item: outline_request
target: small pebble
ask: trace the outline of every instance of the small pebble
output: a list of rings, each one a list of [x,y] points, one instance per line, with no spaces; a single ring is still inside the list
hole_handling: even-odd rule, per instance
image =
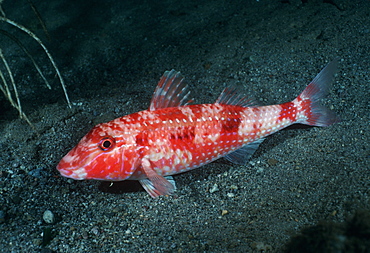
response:
[[[238,186],[234,185],[232,185],[231,184],[230,189],[235,190],[239,189],[238,188]]]
[[[260,252],[272,251],[272,247],[269,245],[262,242],[253,242],[251,245],[252,248]]]
[[[41,179],[42,177],[42,170],[44,169],[40,168],[35,168],[37,169],[34,169],[28,172],[28,176],[29,175],[36,178]]]
[[[54,219],[54,215],[50,210],[46,210],[43,215],[43,219],[46,223],[50,224],[54,223],[55,217]]]
[[[269,158],[267,161],[267,163],[271,166],[275,166],[279,161],[273,158]]]
[[[214,186],[208,191],[211,193],[215,193],[213,192],[219,191],[218,185],[216,184],[212,185]]]
[[[35,246],[40,246],[42,244],[42,240],[40,239],[33,239],[32,241]]]
[[[99,233],[99,231],[97,227],[93,227],[91,231],[94,235],[98,235]]]
[[[223,216],[229,213],[227,210],[222,210],[221,215]]]

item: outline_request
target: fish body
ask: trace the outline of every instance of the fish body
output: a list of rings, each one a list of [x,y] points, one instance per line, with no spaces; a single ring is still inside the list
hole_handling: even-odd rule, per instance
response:
[[[297,98],[290,102],[276,105],[264,106],[258,106],[235,87],[227,87],[214,104],[202,104],[190,105],[188,99],[189,93],[188,88],[179,72],[173,71],[166,71],[159,82],[153,96],[149,109],[121,117],[106,123],[98,124],[60,161],[57,168],[63,176],[78,180],[91,179],[112,181],[131,180],[139,180],[146,191],[153,197],[161,195],[171,194],[175,189],[173,181],[169,176],[194,169],[223,157],[237,164],[245,164],[261,142],[263,138],[292,124],[298,123],[316,126],[328,126],[338,121],[338,117],[331,111],[320,104],[320,100],[328,93],[329,86],[333,79],[337,66],[336,60],[327,65],[315,78]]]

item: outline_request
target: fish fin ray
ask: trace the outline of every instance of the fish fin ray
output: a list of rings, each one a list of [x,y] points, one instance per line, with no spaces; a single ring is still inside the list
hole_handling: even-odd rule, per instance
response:
[[[165,179],[172,184],[173,188],[173,192],[174,191],[178,188],[176,186],[176,182],[173,177],[173,176],[164,176]]]
[[[232,86],[227,86],[222,92],[216,101],[216,103],[229,105],[233,105],[245,107],[254,107],[258,105],[256,101],[248,95],[245,95],[239,88],[234,85],[230,85]]]
[[[184,81],[184,77],[178,72],[172,69],[171,71],[165,71],[158,84],[153,94],[149,109],[151,112],[157,109],[161,109],[171,107],[175,107],[184,106],[193,101],[188,99],[189,95],[190,97],[190,92],[188,86]]]
[[[174,184],[172,183],[174,182],[173,178],[169,180],[162,176],[156,173],[154,169],[152,167],[150,162],[147,158],[143,158],[142,161],[142,165],[143,171],[147,177],[147,178],[139,180],[139,181],[143,187],[148,193],[153,198],[157,197],[161,195],[170,195],[174,192],[176,188]]]
[[[339,117],[332,111],[324,106],[320,103],[321,99],[325,97],[328,93],[338,67],[338,59],[335,59],[324,67],[321,71],[311,82],[299,96],[295,101],[300,100],[309,100],[308,106],[307,106],[302,109],[303,119],[298,120],[297,124],[298,123],[306,124],[316,126],[328,126],[340,121]]]
[[[245,165],[247,162],[258,148],[261,143],[263,142],[264,138],[261,138],[240,148],[225,156],[225,158],[231,162],[236,164]]]

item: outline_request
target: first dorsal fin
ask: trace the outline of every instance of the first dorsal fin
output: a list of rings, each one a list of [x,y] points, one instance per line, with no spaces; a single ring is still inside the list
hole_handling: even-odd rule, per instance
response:
[[[257,104],[254,99],[251,99],[250,96],[245,95],[244,93],[240,91],[240,89],[233,85],[232,85],[225,88],[216,101],[216,103],[223,104],[231,105],[235,105],[245,107],[252,107],[257,106]]]
[[[155,90],[149,107],[150,111],[163,108],[173,107],[177,107],[186,105],[190,102],[188,99],[190,92],[187,85],[184,81],[184,77],[178,72],[174,70],[166,71],[161,78]]]

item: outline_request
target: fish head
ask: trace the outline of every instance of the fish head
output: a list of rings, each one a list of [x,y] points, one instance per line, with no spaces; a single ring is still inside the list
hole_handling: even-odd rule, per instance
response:
[[[119,134],[121,129],[116,129],[110,122],[96,125],[87,135],[82,138],[78,144],[63,157],[57,166],[57,170],[65,177],[77,180],[91,179],[113,181],[118,181],[127,179],[133,172],[133,169],[125,161],[129,160],[124,158],[124,151],[127,146],[123,138]]]

